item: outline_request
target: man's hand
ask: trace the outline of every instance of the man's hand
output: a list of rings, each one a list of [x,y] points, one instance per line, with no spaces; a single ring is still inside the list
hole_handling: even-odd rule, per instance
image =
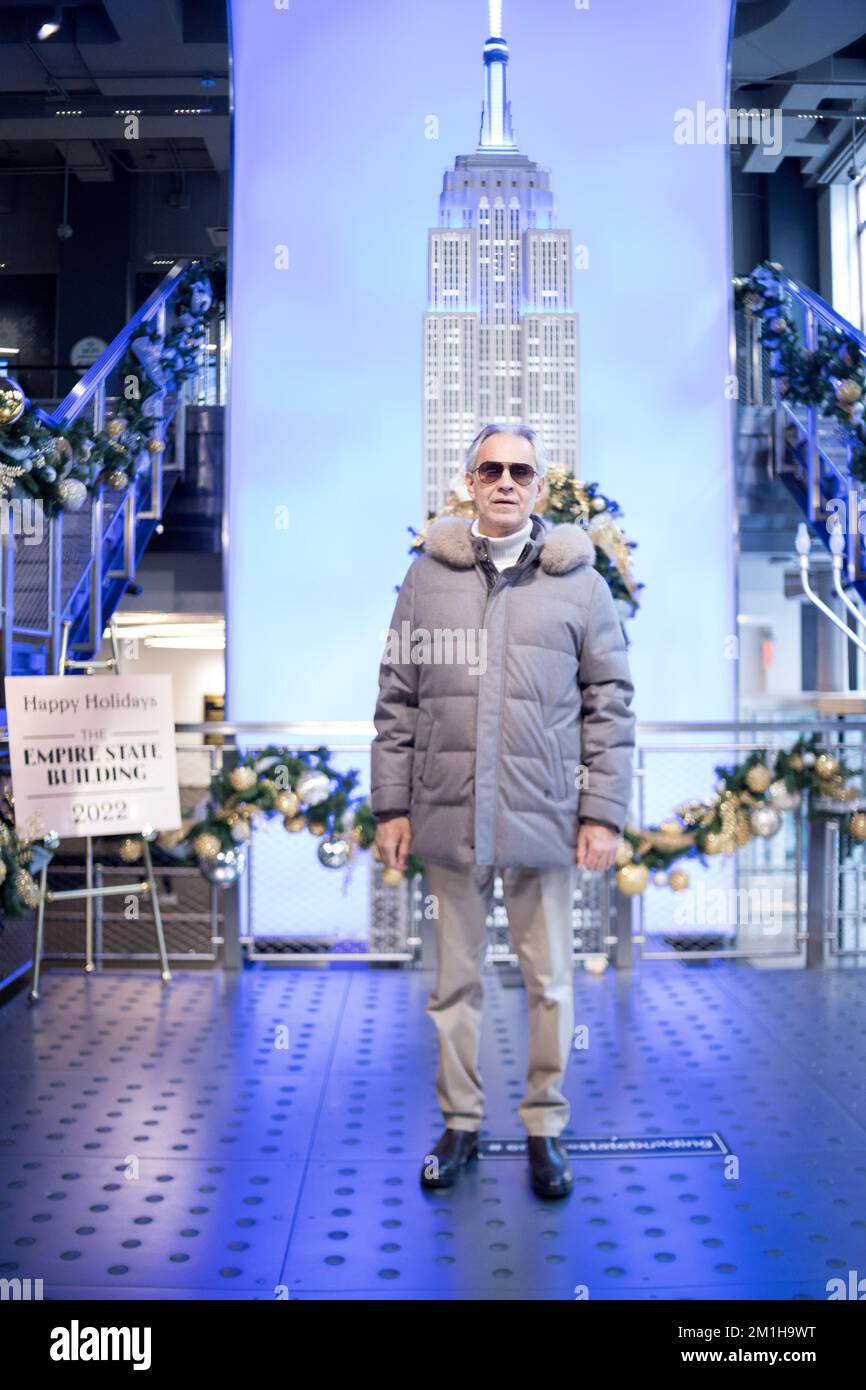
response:
[[[608,826],[584,823],[579,826],[576,851],[576,861],[577,867],[595,871],[607,871],[614,865],[620,836]]]
[[[377,826],[375,843],[385,867],[405,870],[411,842],[411,830],[409,816],[396,816],[386,821],[380,822]]]

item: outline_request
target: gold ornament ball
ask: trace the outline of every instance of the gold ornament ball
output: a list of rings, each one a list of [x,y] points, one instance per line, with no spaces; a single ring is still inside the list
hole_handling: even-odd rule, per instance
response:
[[[385,886],[390,887],[397,887],[403,880],[403,872],[396,868],[385,868],[382,873],[382,881]]]
[[[839,773],[839,764],[837,760],[828,754],[822,753],[817,758],[815,764],[815,769],[818,776],[823,780],[828,780],[836,777]]]
[[[107,476],[107,482],[110,487],[116,490],[122,490],[127,484],[129,480],[128,476],[124,470],[120,469],[112,469]]]
[[[246,766],[238,766],[231,771],[229,780],[234,791],[242,792],[250,790],[257,783],[257,777],[254,769]]]
[[[285,829],[293,834],[301,831],[305,828],[306,821],[303,815],[296,815],[292,816],[285,816],[283,822]]]
[[[794,754],[788,759],[791,769],[798,772],[802,771],[804,766],[802,758],[799,754]]]
[[[310,833],[315,836],[321,836],[325,834],[327,830],[327,826],[325,824],[311,821],[308,826]]]
[[[147,452],[153,455],[157,455],[163,452],[165,448],[165,443],[160,439],[156,438],[152,438],[148,440],[146,447]]]
[[[771,785],[772,777],[768,767],[761,762],[750,767],[745,777],[747,785],[751,792],[762,793]]]
[[[861,399],[862,393],[862,389],[855,379],[848,378],[841,381],[836,388],[836,395],[838,400],[844,404],[853,404]]]
[[[124,838],[119,845],[118,852],[119,856],[123,862],[131,864],[138,861],[142,856],[142,847],[140,841],[132,838]]]
[[[13,881],[16,894],[26,907],[31,908],[36,907],[40,899],[40,893],[37,883],[28,871],[20,866],[15,872]]]
[[[616,865],[618,868],[630,864],[633,858],[633,849],[631,844],[626,840],[621,838],[617,846],[616,853]]]
[[[276,804],[277,810],[287,818],[291,818],[296,815],[300,804],[297,795],[292,790],[283,790],[278,793],[276,797]]]
[[[209,832],[203,832],[196,836],[193,842],[193,849],[197,857],[203,859],[212,859],[221,851],[221,842],[217,836]]]
[[[0,857],[0,886],[5,881],[7,874],[7,870],[5,861]]]
[[[648,869],[645,863],[630,863],[621,866],[617,871],[616,878],[617,888],[624,894],[629,896],[643,893],[647,887],[648,879]]]
[[[72,447],[68,439],[63,436],[58,436],[53,440],[52,445],[54,457],[54,461],[63,464],[72,459],[73,455]]]
[[[114,440],[120,437],[123,433],[126,427],[126,421],[119,417],[109,420],[105,427],[105,434],[109,439]]]
[[[688,888],[689,884],[689,876],[685,870],[672,870],[668,877],[668,885],[674,892],[681,892]]]
[[[7,377],[0,377],[0,425],[7,425],[13,423],[23,414],[26,402],[25,396],[19,385]]]
[[[866,840],[866,813],[862,812],[855,812],[850,816],[849,826],[850,832],[855,839],[862,840]]]

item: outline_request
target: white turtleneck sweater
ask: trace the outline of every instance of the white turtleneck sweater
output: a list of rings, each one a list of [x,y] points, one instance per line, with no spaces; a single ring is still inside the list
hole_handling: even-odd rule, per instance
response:
[[[528,518],[523,527],[516,532],[504,537],[485,536],[479,529],[477,517],[471,525],[471,533],[476,536],[482,536],[486,540],[491,561],[499,572],[515,564],[532,534],[532,519]]]

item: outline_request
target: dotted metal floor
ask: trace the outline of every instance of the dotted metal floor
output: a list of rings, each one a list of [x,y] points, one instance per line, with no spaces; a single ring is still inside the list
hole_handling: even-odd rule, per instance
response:
[[[591,1299],[826,1299],[828,1279],[866,1268],[866,971],[760,971],[727,961],[711,965],[645,964],[631,974],[575,975],[576,1021],[589,1025],[589,1049],[574,1052],[566,1085],[573,1109],[569,1137],[644,1136],[717,1132],[740,1161],[738,1180],[726,1178],[720,1156],[572,1159],[576,1188],[566,1201],[545,1202],[532,1195],[522,1157],[482,1158],[455,1189],[433,1194],[419,1188],[418,1167],[443,1126],[434,1095],[435,1034],[423,1011],[433,978],[426,972],[359,967],[248,969],[239,975],[179,974],[166,991],[150,975],[49,972],[36,1010],[20,994],[0,1011],[0,1275],[43,1280],[46,1298],[240,1298],[573,1299],[582,1287]],[[483,1137],[521,1139],[515,1108],[523,1093],[526,1037],[525,995],[496,970],[488,972],[481,1069],[490,1103]],[[274,1045],[281,1025],[288,1026],[288,1048]]]

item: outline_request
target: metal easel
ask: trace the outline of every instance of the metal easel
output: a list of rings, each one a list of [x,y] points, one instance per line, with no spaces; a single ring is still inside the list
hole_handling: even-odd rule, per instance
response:
[[[95,970],[93,905],[95,899],[113,895],[134,893],[150,895],[161,967],[161,978],[165,983],[171,979],[156,881],[154,874],[148,834],[155,838],[148,825],[142,828],[143,855],[147,877],[139,882],[115,886],[94,886],[93,840],[90,835],[85,836],[85,857],[86,887],[52,892],[47,887],[47,863],[41,868],[39,884],[40,894],[35,926],[32,982],[28,997],[31,1004],[39,999],[39,986],[44,946],[44,920],[46,903],[84,898],[85,904],[85,973],[91,973]],[[121,664],[114,619],[108,624],[112,656],[102,661],[73,659],[68,656],[70,620],[63,620],[58,674],[62,676],[74,670],[83,670],[87,675],[101,669],[120,674]]]

